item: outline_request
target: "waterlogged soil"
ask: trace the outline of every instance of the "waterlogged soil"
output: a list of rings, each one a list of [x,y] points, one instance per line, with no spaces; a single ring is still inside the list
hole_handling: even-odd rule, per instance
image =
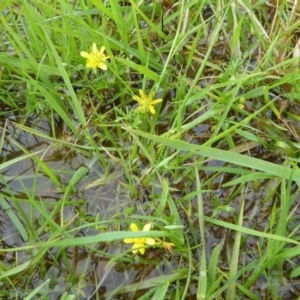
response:
[[[96,220],[113,220],[127,210],[137,214],[151,214],[155,205],[150,191],[140,185],[138,198],[132,196],[125,187],[128,182],[121,167],[111,162],[108,173],[93,156],[86,156],[54,142],[45,137],[52,135],[50,123],[35,116],[26,119],[25,127],[33,129],[31,133],[19,124],[15,115],[11,114],[2,119],[1,135],[5,135],[1,156],[1,165],[16,159],[15,163],[1,169],[1,195],[5,204],[0,207],[1,247],[5,249],[25,246],[28,239],[27,233],[15,228],[10,211],[12,210],[21,224],[24,217],[31,218],[33,230],[38,231],[43,225],[41,216],[28,201],[28,195],[34,198],[36,202],[46,207],[50,215],[53,208],[63,195],[63,191],[59,189],[42,169],[38,169],[38,160],[31,158],[22,158],[27,151],[44,162],[57,176],[61,184],[67,186],[74,173],[82,166],[89,168],[87,174],[77,183],[76,187],[70,194],[62,215],[56,213],[54,221],[58,224],[62,221],[68,223],[70,229],[77,227],[80,218],[80,224],[87,224]],[[143,257],[128,257],[128,262],[124,261],[111,263],[110,259],[125,250],[123,243],[114,243],[108,244],[100,243],[91,251],[85,247],[71,247],[66,251],[67,255],[60,257],[57,248],[50,249],[44,256],[45,265],[35,270],[33,274],[26,274],[21,278],[16,278],[14,283],[18,288],[20,297],[26,289],[34,289],[49,279],[44,291],[48,299],[58,299],[66,291],[80,290],[80,299],[94,299],[96,293],[101,299],[137,299],[148,291],[147,287],[139,286],[141,282],[164,274],[171,276],[178,268],[189,267],[190,261],[175,249],[175,256],[160,249],[149,249]],[[200,180],[210,183],[204,188],[212,192],[203,193],[206,216],[217,216],[219,220],[235,223],[241,206],[241,194],[231,187],[223,188],[224,183],[234,179],[234,175],[227,173],[214,173],[206,168],[210,166],[227,166],[223,161],[210,160],[203,164],[199,171]],[[260,181],[257,185],[248,184],[243,197],[245,201],[243,226],[263,232],[269,225],[273,206],[280,204],[280,179]],[[261,276],[251,287],[251,291],[263,299],[270,299],[270,286],[275,289],[282,299],[291,299],[300,294],[300,282],[290,279],[289,272],[293,263],[299,264],[298,259],[284,263],[282,275],[274,272],[267,277]],[[227,272],[235,236],[235,232],[212,224],[206,223],[207,250],[208,259],[214,248],[219,244],[222,259],[217,267],[222,271]],[[197,204],[196,197],[192,203],[193,213],[187,216],[185,208],[189,205],[182,200],[192,187],[187,185],[186,177],[176,183],[170,176],[169,181],[174,191],[170,194],[178,205],[182,224],[188,226],[191,221],[196,232],[200,232],[198,227]],[[244,235],[242,241],[240,265],[246,265],[258,258],[261,245],[257,237]],[[2,253],[1,261],[5,265],[14,265],[32,258],[33,253],[25,251]],[[276,163],[282,163],[281,153],[275,154],[258,145],[249,151],[248,155]],[[211,125],[207,123],[191,130],[186,138],[200,144],[208,137]],[[112,225],[108,228],[92,228],[87,226],[75,233],[77,237],[94,235],[107,230],[121,230]],[[297,206],[300,196],[294,199],[294,222],[288,224],[292,228],[298,223],[300,211]],[[194,285],[188,285],[188,299],[196,299],[197,280]],[[63,132],[65,126],[57,119],[54,126],[57,132]],[[197,265],[200,258],[198,252],[194,250],[193,265]],[[48,239],[47,232],[43,232],[36,240],[41,241]],[[3,284],[1,291],[10,290],[10,285]],[[292,188],[291,194],[298,192],[295,184]],[[120,229],[128,230],[127,223]],[[26,215],[22,215],[17,211],[24,211]],[[182,280],[182,289],[186,283]],[[158,186],[156,193],[161,193]],[[120,293],[115,293],[117,286]],[[12,194],[16,200],[12,201]],[[187,236],[192,234],[186,231]],[[39,136],[36,132],[44,134]]]
[[[68,229],[75,230],[74,236],[81,237],[92,236],[104,231],[129,230],[126,221],[120,228],[112,223],[123,218],[124,210],[128,214],[151,215],[160,197],[153,198],[152,189],[143,186],[139,175],[145,166],[144,161],[140,162],[141,170],[136,171],[135,182],[139,193],[132,195],[127,188],[128,180],[122,167],[103,151],[103,159],[108,162],[109,168],[104,169],[98,159],[90,153],[85,154],[50,139],[55,131],[60,134],[59,138],[71,143],[73,138],[67,134],[65,126],[58,117],[54,117],[54,124],[49,124],[47,119],[32,114],[28,119],[9,113],[1,118],[1,134],[4,138],[1,156],[0,167],[11,161],[17,161],[1,169],[0,183],[2,202],[0,209],[0,236],[2,250],[26,246],[29,238],[27,230],[21,230],[25,225],[24,218],[30,219],[33,232],[38,232],[36,242],[47,241],[49,234],[46,230],[41,230],[44,218],[28,199],[29,195],[51,215],[55,206],[63,197],[64,191],[55,185],[43,168],[39,167],[39,160],[43,161],[55,174],[60,184],[67,187],[74,174],[81,167],[87,168],[87,172],[70,193],[62,213],[53,214],[54,220],[57,224],[68,224]],[[193,261],[175,249],[175,255],[157,248],[148,249],[143,256],[129,256],[124,260],[111,262],[112,259],[129,247],[121,243],[101,243],[94,245],[92,250],[82,246],[68,248],[63,256],[58,248],[51,248],[43,257],[44,264],[39,264],[33,273],[24,272],[24,276],[14,278],[14,286],[19,287],[17,292],[20,298],[26,290],[32,290],[47,282],[43,291],[48,299],[58,299],[66,292],[79,295],[79,299],[95,299],[96,295],[101,299],[137,299],[146,293],[150,288],[142,282],[164,275],[173,277],[178,269],[187,269],[198,264],[201,258],[197,249],[193,251]],[[200,180],[206,184],[202,188],[208,192],[202,194],[206,215],[216,217],[220,220],[236,224],[242,201],[241,192],[232,187],[225,188],[224,185],[238,176],[225,172],[213,172],[210,167],[225,167],[229,164],[215,160],[206,160],[202,166],[198,166]],[[270,179],[252,183],[248,183],[243,194],[244,204],[243,226],[263,232],[269,227],[273,206],[280,206],[280,180]],[[269,299],[273,296],[272,288],[283,299],[294,299],[300,295],[300,283],[298,279],[290,279],[290,273],[294,264],[299,265],[299,258],[284,262],[282,274],[272,270],[267,274],[258,278],[251,286],[251,291],[261,299]],[[182,199],[196,187],[184,177],[177,181],[165,172],[171,189],[170,193],[179,211],[182,223],[187,229],[192,223],[196,233],[200,233],[197,211],[197,198],[188,203]],[[228,273],[236,232],[210,223],[206,223],[206,251],[208,260],[216,246],[220,247],[220,260],[218,266],[220,272]],[[235,145],[242,147],[240,153],[275,163],[282,164],[286,153],[254,143],[245,147],[243,137],[233,136]],[[265,247],[257,237],[243,234],[239,266],[246,266],[260,257],[260,250]],[[288,118],[285,109],[280,119],[269,111],[267,116],[280,126],[289,126],[285,132],[275,132],[283,141],[287,140],[298,142],[299,124]],[[200,145],[209,139],[214,125],[210,119],[189,130],[181,139]],[[22,251],[1,253],[1,262],[7,266],[19,264],[33,259],[35,252]],[[293,219],[289,224],[290,230],[298,225],[300,210],[297,204],[300,199],[299,191],[296,185],[292,185],[291,194],[296,196],[290,209],[293,213]],[[260,130],[262,138],[269,142],[273,126],[263,123],[263,118],[252,122],[251,126]],[[187,285],[183,279],[180,283],[182,289],[187,289],[187,299],[196,299],[198,281],[196,279]],[[244,109],[251,113],[261,107],[260,100],[248,99],[244,104]],[[98,220],[111,220],[112,224],[106,227],[94,228],[88,225]],[[158,123],[157,132],[161,134],[169,129],[169,123],[163,120]],[[6,298],[13,292],[9,283],[1,285],[1,289]],[[193,114],[193,107],[187,109],[185,119],[191,121],[198,116]],[[167,96],[165,109],[172,105],[172,89]],[[236,121],[240,121],[245,117],[235,112],[229,113]],[[298,115],[298,105],[292,104],[288,111]],[[279,109],[284,100],[279,97],[275,103]],[[199,88],[208,85],[209,81],[199,81]],[[217,148],[228,149],[228,144],[217,144]],[[193,233],[186,230],[186,235],[192,242]],[[178,289],[177,283],[169,286],[170,291]],[[198,67],[197,62],[189,72],[192,79],[194,69]],[[155,194],[160,195],[159,181],[156,186]],[[20,226],[15,228],[16,220],[12,218],[16,215]],[[192,214],[186,213],[191,205]],[[99,107],[105,112],[109,107]],[[185,164],[193,163],[191,157]],[[197,278],[197,270],[191,273]],[[165,214],[170,215],[167,206]],[[82,229],[76,230],[79,223]]]
[[[132,195],[126,187],[129,183],[124,170],[103,151],[103,159],[109,163],[109,169],[105,169],[94,155],[86,155],[49,139],[53,134],[52,126],[69,142],[71,138],[65,131],[65,126],[56,116],[53,124],[37,115],[31,115],[28,119],[11,113],[4,114],[6,109],[0,102],[1,120],[0,136],[4,137],[0,160],[1,171],[0,178],[1,199],[0,212],[0,241],[2,250],[26,246],[29,238],[25,223],[32,225],[31,232],[37,232],[36,242],[47,241],[49,234],[43,227],[43,217],[28,199],[33,198],[37,206],[42,206],[51,215],[55,206],[63,197],[64,191],[58,188],[38,162],[43,161],[55,174],[60,184],[67,187],[75,172],[82,167],[87,168],[87,172],[70,193],[63,211],[54,215],[54,222],[58,224],[68,224],[69,231],[81,227],[73,235],[77,237],[90,236],[109,230],[128,230],[127,222],[121,228],[113,224],[115,220],[120,219],[125,211],[132,214],[149,215],[154,211],[157,199],[153,199],[151,190],[142,186],[138,176],[135,180],[139,191],[139,195]],[[157,248],[147,249],[145,255],[133,257],[129,255],[127,259],[110,261],[128,247],[121,242],[112,244],[101,243],[92,246],[93,250],[83,246],[69,247],[65,253],[61,254],[59,249],[53,248],[46,252],[37,268],[12,279],[13,283],[1,283],[0,294],[4,299],[12,299],[15,292],[11,286],[17,287],[17,293],[20,299],[24,298],[25,291],[32,290],[46,282],[43,292],[47,299],[59,299],[66,291],[70,294],[78,294],[80,299],[99,299],[137,299],[146,293],[150,288],[142,282],[163,275],[173,276],[177,269],[189,268],[191,264],[187,257],[175,249],[175,255]],[[232,187],[225,188],[224,184],[234,179],[236,175],[224,172],[215,173],[208,166],[227,167],[225,162],[207,159],[199,169],[199,179],[207,184],[202,189],[209,191],[202,194],[206,215],[216,217],[220,220],[236,224],[241,205],[241,193]],[[244,203],[243,226],[263,232],[269,227],[273,208],[280,206],[280,180],[269,179],[247,184],[243,195]],[[300,265],[299,258],[284,262],[283,272],[271,271],[257,279],[251,286],[251,290],[260,299],[272,299],[271,288],[283,299],[297,299],[300,294],[300,283],[298,278],[291,279],[290,274],[294,264]],[[235,232],[217,225],[206,223],[206,251],[208,259],[218,244],[221,252],[218,270],[228,273],[235,236]],[[182,224],[188,228],[192,223],[196,233],[200,232],[197,211],[197,198],[188,204],[182,199],[196,187],[188,184],[188,178],[183,177],[180,181],[176,181],[169,175],[168,180],[172,189],[170,193],[178,207]],[[246,266],[259,257],[263,246],[259,237],[243,235],[242,239],[239,266]],[[254,144],[240,153],[282,165],[285,153],[280,151]],[[298,141],[299,125],[283,113],[281,119],[269,112],[266,118],[271,118],[277,124],[284,127],[289,126],[284,133],[276,132],[284,140]],[[209,120],[188,131],[182,139],[200,145],[207,141],[212,131],[213,123]],[[37,249],[1,253],[2,266],[13,266],[32,260],[36,253]],[[292,206],[293,218],[289,225],[290,232],[299,224],[300,210],[298,206],[300,195],[297,185],[292,185],[290,194],[295,195]],[[216,64],[228,61],[227,45],[220,41],[213,50],[212,57]],[[196,299],[198,282],[196,278],[188,287],[183,279],[180,286],[171,284],[169,291],[175,291],[179,288],[187,289],[187,299]],[[252,122],[251,126],[261,130],[263,138],[268,140],[273,128],[268,124]],[[220,74],[207,68],[203,74],[212,81],[201,81],[197,84],[200,88],[213,83],[213,79]],[[260,101],[247,99],[244,109],[250,113],[258,109]],[[112,225],[95,229],[87,225],[97,220],[112,220]],[[192,81],[199,68],[199,63],[194,63],[187,72]],[[159,134],[168,130],[168,122],[160,121],[157,128]],[[197,266],[201,258],[197,249],[193,253],[192,265]],[[185,119],[191,120],[197,116],[190,117],[193,113],[193,108],[187,108]],[[292,105],[289,111],[298,116],[300,111],[298,105]],[[199,52],[206,52],[206,40],[199,42]],[[214,12],[208,9],[203,12],[204,19],[210,18]],[[243,146],[244,140],[237,136],[234,141],[236,146]],[[165,110],[171,103],[174,91],[170,90]],[[278,97],[276,104],[279,110],[285,99]],[[245,117],[232,112],[232,116],[238,121]],[[192,232],[186,231],[186,235],[193,241]],[[228,144],[215,146],[228,150]],[[155,192],[158,196],[161,191],[158,183]],[[188,53],[189,49],[184,47],[182,55]],[[192,213],[187,215],[187,209],[191,205]],[[195,278],[199,275],[196,270],[192,271]],[[276,98],[281,91],[274,91]],[[20,225],[15,228],[16,218]],[[6,164],[14,160],[13,164]],[[170,213],[166,207],[166,214]],[[253,58],[254,65],[257,59]]]

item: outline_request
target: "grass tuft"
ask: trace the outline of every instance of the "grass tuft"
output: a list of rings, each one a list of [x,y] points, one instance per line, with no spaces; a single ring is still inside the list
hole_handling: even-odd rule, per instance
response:
[[[0,4],[0,125],[0,160],[1,287],[0,298],[49,299],[224,299],[291,299],[298,288],[300,243],[299,236],[299,199],[300,181],[299,158],[299,39],[300,9],[296,1],[207,1],[136,1],[96,0],[57,1],[21,0],[16,2],[6,1]],[[145,228],[150,230],[132,232],[131,228]],[[86,56],[93,61],[87,66]],[[93,43],[99,51],[93,52]]]

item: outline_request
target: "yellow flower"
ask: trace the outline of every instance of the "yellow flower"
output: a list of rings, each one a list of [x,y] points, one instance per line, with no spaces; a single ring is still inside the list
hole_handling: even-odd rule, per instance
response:
[[[164,249],[168,251],[173,255],[175,255],[173,248],[175,245],[172,243],[166,242],[161,240],[161,239],[158,238],[156,239],[157,243],[156,244],[158,245],[162,245]]]
[[[155,114],[155,112],[154,105],[160,102],[162,102],[162,99],[159,99],[153,100],[154,94],[155,93],[151,92],[148,97],[142,90],[139,90],[140,97],[135,95],[132,98],[139,103],[140,106],[137,108],[135,110],[136,113],[140,112],[144,113],[149,110],[151,114]]]
[[[138,251],[143,255],[145,252],[145,244],[148,245],[152,246],[155,244],[155,240],[151,238],[144,237],[140,237],[138,238],[128,238],[124,239],[124,242],[127,243],[133,243],[132,251],[134,254],[138,252]],[[135,232],[139,231],[139,230],[136,224],[132,223],[130,225],[131,230]],[[149,223],[144,226],[142,231],[149,231],[151,226]]]
[[[106,60],[110,58],[104,54],[105,48],[105,46],[101,46],[100,50],[97,49],[97,47],[96,43],[93,43],[92,46],[92,52],[90,53],[84,52],[86,51],[81,51],[80,55],[85,58],[87,59],[86,67],[94,69],[99,68],[103,70],[107,70],[107,67],[105,63]]]
[[[163,242],[162,244],[165,250],[167,250],[173,255],[175,255],[173,248],[175,245],[172,243],[167,242]]]

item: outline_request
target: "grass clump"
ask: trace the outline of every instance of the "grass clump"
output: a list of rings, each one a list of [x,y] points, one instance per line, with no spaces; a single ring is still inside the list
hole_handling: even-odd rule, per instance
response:
[[[288,0],[275,4],[263,1],[251,4],[246,1],[192,1],[188,2],[156,1],[31,1],[21,0],[16,3],[5,1],[1,4],[0,76],[1,138],[1,181],[1,298],[44,299],[237,299],[292,299],[298,288],[299,225],[298,210],[300,175],[298,164],[299,148],[299,7]]]

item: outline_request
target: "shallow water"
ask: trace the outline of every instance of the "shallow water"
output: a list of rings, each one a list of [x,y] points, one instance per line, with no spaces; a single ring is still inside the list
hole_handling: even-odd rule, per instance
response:
[[[164,274],[172,276],[178,267],[189,266],[187,258],[176,252],[174,256],[159,249],[149,249],[143,257],[130,257],[126,260],[109,263],[110,259],[125,250],[124,245],[104,244],[100,243],[93,252],[84,247],[69,247],[66,257],[60,257],[57,248],[50,249],[45,257],[45,268],[36,269],[31,277],[26,276],[17,283],[20,293],[26,287],[35,288],[49,279],[45,292],[49,299],[57,299],[70,287],[70,292],[80,288],[82,295],[79,299],[93,299],[96,293],[103,299],[135,299],[147,292],[148,288],[140,286],[141,282]],[[86,176],[82,178],[68,198],[69,205],[65,206],[63,220],[70,223],[70,228],[74,228],[79,217],[88,223],[97,217],[103,220],[111,220],[128,208],[143,214],[151,214],[153,203],[147,188],[140,187],[139,199],[132,199],[130,193],[123,185],[128,183],[123,170],[112,162],[108,177],[104,175],[105,171],[97,160],[92,157],[87,157],[61,145],[56,145],[50,140],[24,130],[9,120],[15,121],[15,116],[7,116],[6,123],[5,138],[1,156],[1,164],[19,158],[25,154],[23,148],[39,157],[53,170],[62,185],[66,186],[78,168],[85,165],[89,170]],[[7,206],[1,206],[0,215],[1,233],[1,248],[12,248],[26,245],[28,236],[17,231],[10,218],[8,207],[13,210],[21,223],[25,212],[32,220],[33,230],[37,230],[42,226],[39,212],[33,209],[28,200],[28,194],[33,196],[38,203],[44,204],[50,215],[53,207],[61,198],[63,193],[43,171],[33,159],[27,158],[2,169],[1,194]],[[214,172],[206,168],[214,166],[226,166],[222,161],[207,161],[199,170],[200,178],[207,184],[203,188],[211,191],[203,194],[206,216],[216,215],[221,220],[234,223],[241,206],[240,194],[231,187],[224,189],[223,184],[236,177],[228,173],[221,173],[216,176]],[[279,205],[280,181],[274,180],[259,181],[258,187],[248,183],[245,191],[244,226],[264,232],[268,226],[273,204]],[[234,240],[234,232],[207,222],[206,227],[207,247],[206,251],[209,258],[215,246],[220,244],[222,261],[218,262],[221,270],[227,271]],[[240,265],[246,265],[259,257],[259,238],[244,235],[242,241]],[[284,300],[295,295],[300,288],[298,280],[292,280],[284,276],[285,282],[276,281],[275,275],[273,284]],[[173,182],[170,176],[170,186],[178,191],[170,192],[175,202],[186,207],[188,204],[181,200],[192,186],[186,184],[185,177],[179,182]],[[51,137],[50,125],[44,120],[33,117],[26,121],[26,126]],[[250,289],[265,300],[269,298],[269,284],[262,275]],[[208,137],[210,124],[204,124],[192,129],[188,141],[192,135],[195,143],[201,143]],[[2,262],[7,265],[12,264],[17,260],[23,262],[33,257],[26,251],[18,251],[17,256],[10,252],[2,255]],[[281,163],[281,157],[260,147],[251,150],[251,155],[266,160]],[[196,209],[197,203],[196,198],[191,206],[195,209],[188,221],[186,213],[179,209],[182,224],[194,223],[195,232],[199,232]],[[87,227],[77,232],[75,236],[90,236],[99,233],[100,229]],[[196,286],[190,285],[187,299],[196,299]],[[300,210],[296,206],[300,199],[299,195],[294,201],[296,226]],[[39,236],[39,240],[47,239],[48,233],[44,232]],[[62,124],[57,121],[57,132],[63,132]],[[288,275],[290,265],[287,261],[283,269]],[[120,286],[120,294],[111,295],[116,288]],[[11,201],[11,194],[18,199],[18,203]],[[70,275],[68,263],[72,266],[74,273]],[[198,256],[198,252],[194,251],[194,260]],[[297,259],[293,259],[293,263],[300,263]],[[296,193],[296,185],[291,188]],[[22,214],[17,213],[22,207]],[[60,222],[57,215],[55,222]],[[127,229],[127,222],[123,229]],[[289,226],[294,226],[292,221]]]
[[[75,237],[92,236],[102,231],[111,230],[128,229],[128,224],[119,220],[126,209],[143,216],[152,214],[156,204],[151,191],[138,180],[143,169],[147,167],[142,160],[134,178],[138,191],[138,195],[131,195],[126,186],[128,182],[124,171],[118,164],[111,161],[109,170],[105,170],[99,161],[90,153],[86,155],[63,145],[56,144],[50,138],[54,131],[69,142],[73,140],[59,118],[55,119],[53,131],[47,120],[33,114],[27,118],[11,113],[6,115],[7,108],[0,102],[1,116],[1,135],[5,135],[0,161],[0,166],[15,159],[15,163],[1,169],[0,187],[1,191],[0,220],[0,236],[2,249],[26,246],[29,239],[27,231],[20,230],[28,224],[32,226],[29,231],[37,233],[36,241],[48,240],[49,234],[46,230],[40,230],[43,226],[43,218],[28,200],[29,195],[51,215],[55,204],[63,197],[63,190],[56,185],[34,159],[28,158],[17,161],[27,151],[46,163],[54,172],[62,187],[66,187],[76,171],[81,167],[87,167],[87,173],[77,184],[75,189],[70,193],[63,211],[63,216],[56,214],[54,220],[57,224],[69,222],[69,229],[76,229],[78,225],[94,223],[96,219],[103,220],[112,220],[112,224],[99,228],[87,226],[75,232]],[[145,256],[130,256],[112,263],[112,259],[129,247],[121,242],[117,244],[98,243],[92,251],[85,247],[69,247],[65,253],[56,248],[50,249],[43,257],[44,264],[18,278],[13,279],[20,298],[28,290],[36,288],[48,280],[44,290],[47,299],[59,299],[66,290],[71,294],[78,294],[78,299],[95,299],[96,293],[100,299],[137,299],[151,288],[144,283],[148,280],[164,275],[173,276],[179,268],[190,268],[191,264],[196,267],[200,260],[199,249],[193,250],[193,259],[191,263],[187,256],[175,250],[174,256],[160,249],[147,249]],[[227,172],[216,173],[211,167],[227,167],[223,161],[207,160],[203,165],[198,166],[200,180],[205,183],[203,197],[206,216],[217,216],[219,220],[235,223],[241,206],[241,198],[245,199],[243,226],[263,232],[268,230],[273,206],[280,207],[280,182],[276,179],[269,179],[247,184],[243,195],[233,187],[222,186],[238,176]],[[277,291],[282,299],[292,299],[300,296],[300,284],[298,278],[290,279],[292,264],[300,265],[299,258],[284,262],[283,274],[279,274],[272,270],[268,276],[262,276],[249,288],[261,299],[271,299],[270,287]],[[184,176],[175,182],[170,173],[165,173],[172,189],[170,194],[178,207],[182,224],[188,229],[192,223],[195,232],[199,233],[196,197],[191,203],[183,198],[196,187]],[[228,272],[234,240],[235,232],[207,222],[205,226],[207,243],[206,251],[208,259],[217,245],[221,248],[221,260],[218,267],[221,271]],[[284,161],[285,153],[261,146],[245,147],[245,141],[242,136],[236,134],[233,138],[236,145],[244,147],[241,153],[267,161],[280,164]],[[239,267],[246,266],[260,257],[260,251],[266,249],[258,237],[243,235]],[[181,139],[196,144],[204,144],[212,134],[213,120],[207,120],[184,134]],[[32,260],[37,253],[37,249],[30,251],[24,251],[1,253],[2,264],[9,266]],[[218,66],[226,65],[230,59],[229,46],[222,36],[212,52],[211,61]],[[202,79],[197,83],[197,87],[204,88],[222,79],[222,71],[211,68],[205,68]],[[295,208],[289,231],[298,225],[300,211],[298,207],[300,196],[297,186],[293,184],[291,194],[295,194],[291,211]],[[112,108],[112,103],[105,100],[112,99],[117,90],[108,89],[103,92],[105,105],[99,107],[99,112],[104,113]],[[186,299],[196,299],[198,271],[193,270],[193,284],[189,286]],[[247,99],[244,109],[250,113],[260,108],[263,102],[256,99]],[[175,87],[165,96],[164,111],[173,110],[172,99],[176,97]],[[252,127],[258,129],[263,140],[273,125],[253,122]],[[186,72],[188,78],[194,79],[201,65],[199,61],[194,61]],[[170,121],[165,119],[160,121],[157,127],[158,135],[166,132],[169,128]],[[299,141],[291,130],[277,133],[284,140]],[[194,115],[195,107],[189,106],[186,111],[185,120],[191,121],[205,111]],[[208,36],[199,41],[197,50],[205,56],[207,49]],[[284,110],[283,119],[300,133],[299,123],[289,118]],[[186,288],[185,275],[178,286],[170,284],[169,290],[174,291]],[[257,48],[252,51],[253,57],[249,57],[249,70],[256,66]],[[284,128],[285,123],[268,111],[266,116]],[[208,20],[214,13],[207,5],[203,11],[203,20]],[[23,86],[15,87],[11,91],[19,94],[19,98],[26,97]],[[245,117],[234,111],[228,115],[238,122]],[[9,292],[14,293],[9,283],[2,283],[0,290]],[[130,81],[137,82],[142,80],[142,75],[129,74]],[[14,226],[12,215],[17,216],[20,223],[19,230]],[[295,102],[290,109],[295,115],[299,110],[299,106]],[[190,49],[185,47],[179,55],[186,57]],[[215,146],[226,150],[230,147],[224,143]],[[178,71],[182,67],[174,60],[174,69]],[[189,240],[193,241],[193,232],[186,231]],[[184,164],[193,164],[193,157],[189,157]],[[253,37],[249,35],[249,44],[255,44]],[[155,193],[162,193],[158,182]],[[199,106],[209,104],[199,99]],[[109,162],[109,157],[103,152],[103,158]],[[45,136],[28,131],[29,128]],[[119,293],[112,294],[119,286]],[[275,97],[281,92],[274,90]],[[174,30],[171,25],[165,30]],[[191,205],[191,214],[186,213]],[[20,127],[23,122],[27,129]],[[165,213],[170,214],[167,207]],[[199,235],[196,239],[201,243]],[[277,102],[284,100],[279,97]]]

